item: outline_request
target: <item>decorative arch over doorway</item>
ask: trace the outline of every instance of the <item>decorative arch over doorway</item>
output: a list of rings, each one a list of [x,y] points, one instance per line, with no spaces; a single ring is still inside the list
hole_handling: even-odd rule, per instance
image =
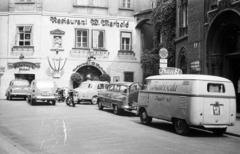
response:
[[[106,73],[103,69],[98,63],[94,62],[85,62],[87,63],[83,63],[79,65],[75,68],[74,67],[73,72],[77,72],[82,75],[84,79],[83,80],[83,81],[87,80],[87,76],[90,76],[91,80],[99,80],[99,79],[102,74],[106,74]]]
[[[180,52],[178,58],[178,65],[181,70],[182,70],[183,74],[187,74],[187,68],[188,64],[187,55],[187,51],[185,47],[183,47]]]

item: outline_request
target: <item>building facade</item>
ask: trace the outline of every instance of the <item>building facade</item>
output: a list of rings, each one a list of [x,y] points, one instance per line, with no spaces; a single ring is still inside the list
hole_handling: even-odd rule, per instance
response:
[[[240,113],[240,1],[238,0],[177,0],[177,11],[176,44],[176,67],[181,68],[184,73],[205,74],[221,76],[230,79],[233,83],[235,87],[237,102],[237,109]]]
[[[153,4],[151,0],[121,0],[50,0],[2,0],[0,7],[0,98],[5,97],[5,92],[11,80],[17,78],[29,79],[30,83],[34,79],[54,79],[58,87],[73,87],[73,83],[70,78],[73,73],[78,72],[86,79],[86,76],[90,76],[92,80],[98,80],[101,75],[105,73],[111,75],[111,82],[126,81],[131,81],[142,82],[142,71],[140,62],[140,58],[143,48],[141,26],[136,28],[138,21],[134,14],[151,8]]]

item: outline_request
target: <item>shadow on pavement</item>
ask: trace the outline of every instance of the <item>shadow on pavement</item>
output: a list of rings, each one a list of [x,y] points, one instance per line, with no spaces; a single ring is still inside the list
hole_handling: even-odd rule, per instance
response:
[[[107,108],[102,110],[101,109],[101,112],[104,112],[115,115],[115,116],[125,116],[132,117],[136,117],[138,116],[134,113],[130,111],[123,111],[120,115],[116,115],[114,114],[113,109]],[[95,109],[100,111],[99,109],[97,108]]]
[[[224,135],[222,136],[217,136],[212,133],[213,132],[204,129],[198,128],[190,127],[189,133],[185,136],[183,137],[218,137],[216,138],[223,137],[228,137]],[[154,122],[149,125],[145,125],[143,126],[150,127],[161,130],[172,133],[177,134],[175,131],[174,126],[172,123],[168,122],[164,122],[166,121],[162,122]],[[137,123],[141,125],[144,125],[140,122],[140,118],[139,121],[132,121],[136,123]]]

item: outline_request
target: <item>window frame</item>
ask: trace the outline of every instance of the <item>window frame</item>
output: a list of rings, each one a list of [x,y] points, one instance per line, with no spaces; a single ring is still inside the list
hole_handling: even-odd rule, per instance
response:
[[[85,48],[89,48],[89,42],[90,44],[89,39],[89,29],[76,28],[75,31],[75,48]],[[83,45],[84,42],[80,42],[81,46],[79,46],[81,47],[77,46],[78,42],[77,33],[78,31],[82,31],[80,32],[86,31],[87,33],[87,46],[85,47]]]
[[[17,25],[16,30],[16,35],[15,42],[16,40],[15,44],[16,46],[27,47],[28,47],[33,45],[33,26],[31,25]],[[26,27],[30,27],[30,32],[26,31],[24,31],[25,26]],[[26,34],[29,34],[30,35],[30,39],[25,39]],[[22,27],[23,27],[23,31],[22,29],[23,32],[20,32],[19,28]],[[21,35],[22,33],[23,35],[23,39],[20,39]],[[23,45],[20,45],[20,42],[23,42]],[[29,42],[29,45],[26,45],[26,42]]]
[[[121,31],[120,34],[120,50],[125,51],[132,51],[132,32],[126,31]],[[122,42],[123,38],[123,33],[130,33],[129,47],[129,49],[126,49],[126,45],[125,44],[123,48],[123,44],[123,40]]]
[[[16,0],[20,3],[34,3],[36,1],[34,0]]]
[[[127,71],[129,72],[124,72],[124,82],[134,82],[134,72],[133,72]],[[132,81],[128,80],[126,80],[126,74],[128,73],[132,73]]]
[[[179,23],[179,36],[182,37],[186,35],[187,35],[188,23],[187,17],[188,11],[188,0],[181,0],[181,2],[179,8],[179,20],[178,25]]]
[[[91,37],[92,35],[91,41],[92,39],[91,45],[93,49],[105,49],[105,41],[106,41],[105,37],[106,39],[105,34],[105,30],[97,29],[92,29],[92,32]],[[94,31],[103,32],[103,39],[102,37],[103,41],[103,47],[99,47],[99,45],[96,46],[98,47],[94,47]],[[97,42],[98,44],[99,41],[99,37]]]
[[[120,4],[121,8],[126,9],[132,9],[133,8],[132,5],[132,0],[121,0],[121,6]],[[129,3],[129,8],[128,6]]]

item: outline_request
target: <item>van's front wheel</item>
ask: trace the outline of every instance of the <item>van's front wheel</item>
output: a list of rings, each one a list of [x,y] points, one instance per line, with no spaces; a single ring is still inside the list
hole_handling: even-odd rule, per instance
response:
[[[189,126],[186,122],[185,120],[181,119],[175,119],[174,122],[175,131],[178,133],[176,134],[185,135],[189,132]]]
[[[146,111],[144,109],[140,111],[140,119],[142,124],[147,124],[147,125],[151,123],[152,119],[153,118],[148,116]]]

